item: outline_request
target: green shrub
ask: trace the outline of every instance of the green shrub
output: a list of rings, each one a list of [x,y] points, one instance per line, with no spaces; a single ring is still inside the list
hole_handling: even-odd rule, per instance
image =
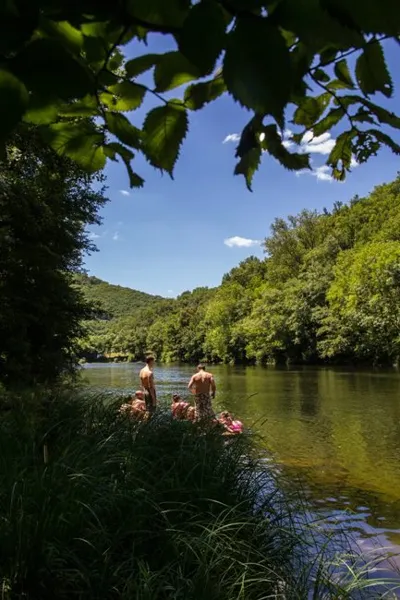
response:
[[[336,562],[318,549],[314,533],[299,516],[293,517],[293,504],[279,491],[272,470],[267,470],[255,455],[250,439],[244,436],[226,443],[217,432],[204,432],[189,423],[172,421],[164,412],[145,423],[136,424],[118,415],[116,402],[108,398],[58,393],[44,404],[27,397],[14,402],[12,410],[4,411],[0,421],[0,570],[4,600],[23,598],[27,600],[133,598],[143,600],[218,600],[280,598],[307,598],[310,588],[314,589],[314,598],[348,598],[347,588],[355,587],[354,578],[338,577]],[[43,445],[48,449],[48,463],[44,464]],[[345,564],[353,564],[353,555]]]

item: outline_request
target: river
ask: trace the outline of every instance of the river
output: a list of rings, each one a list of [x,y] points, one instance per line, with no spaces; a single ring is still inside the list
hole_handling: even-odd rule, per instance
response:
[[[332,517],[353,534],[369,549],[376,543],[400,552],[400,374],[395,371],[367,371],[325,368],[275,368],[214,366],[212,370],[217,384],[216,410],[229,409],[249,427],[262,435],[262,442],[286,472],[295,487],[301,486],[311,508],[320,515]],[[139,364],[94,364],[85,366],[82,375],[91,388],[123,393],[135,391],[138,383]],[[155,376],[159,397],[168,404],[174,391],[187,395],[186,385],[194,369],[185,365],[174,366],[156,365]]]

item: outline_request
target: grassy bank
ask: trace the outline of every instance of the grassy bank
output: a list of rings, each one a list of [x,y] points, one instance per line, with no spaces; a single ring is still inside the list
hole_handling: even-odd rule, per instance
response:
[[[273,475],[255,456],[250,440],[244,436],[226,445],[216,433],[204,434],[189,423],[172,422],[165,413],[139,426],[118,415],[114,402],[106,406],[102,399],[61,393],[49,398],[40,411],[33,410],[37,399],[25,397],[20,403],[14,399],[13,409],[3,411],[0,421],[0,569],[3,598],[36,600],[81,598],[90,599],[134,598],[139,600],[162,599],[186,600],[279,599],[306,599],[312,589],[313,598],[349,598],[371,589],[366,573],[338,575],[338,554],[332,560],[312,527],[300,516],[294,517],[288,499],[281,494]],[[354,565],[355,556],[348,553],[345,564]],[[48,463],[44,462],[43,445],[48,448]],[[369,597],[378,598],[376,591]]]

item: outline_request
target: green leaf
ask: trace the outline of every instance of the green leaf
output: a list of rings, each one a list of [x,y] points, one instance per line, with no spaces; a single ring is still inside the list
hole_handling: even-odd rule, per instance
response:
[[[382,47],[379,42],[373,41],[366,45],[363,52],[358,59],[356,65],[356,74],[358,85],[366,97],[379,91],[387,97],[392,97],[393,93],[393,85],[391,77],[386,64]]]
[[[188,118],[187,113],[183,105],[177,104],[176,101],[172,101],[166,105],[153,109],[147,115],[143,127],[145,137],[144,152],[150,163],[155,167],[167,171],[172,176],[174,167],[179,155],[180,146],[188,131]]]
[[[99,73],[97,77],[98,79],[98,83],[100,86],[104,86],[106,87],[111,85],[115,85],[120,82],[120,78],[115,74],[104,70]]]
[[[360,108],[357,113],[353,115],[352,120],[358,122],[365,123],[376,124],[376,122],[373,116],[371,116],[370,112],[362,108]]]
[[[341,90],[346,89],[346,90],[350,89],[347,83],[344,82],[338,79],[336,79],[329,82],[326,87],[330,90],[333,91]]]
[[[142,85],[137,84],[127,81],[125,81],[109,87],[107,92],[101,93],[101,99],[104,104],[114,111],[127,111],[134,110],[141,106],[147,89]]]
[[[313,76],[315,79],[316,80],[321,82],[326,83],[330,81],[330,77],[329,76],[323,69],[319,68],[314,71]]]
[[[44,125],[56,122],[60,113],[60,101],[56,99],[40,97],[32,94],[30,97],[28,107],[23,119],[26,122],[38,125]]]
[[[80,100],[69,103],[59,107],[59,115],[65,117],[87,117],[99,115],[99,110],[96,97],[92,96],[88,96]]]
[[[104,152],[109,159],[113,160],[117,160],[116,154],[123,155],[125,159],[131,161],[134,157],[134,153],[130,149],[123,145],[118,142],[112,142],[104,145]]]
[[[380,122],[390,126],[397,129],[400,129],[400,118],[396,114],[385,109],[367,100],[361,98],[363,105],[367,107],[378,119]]]
[[[348,89],[354,89],[354,83],[350,74],[350,73],[346,59],[343,59],[336,63],[335,64],[334,71],[336,76],[338,80],[345,84]]]
[[[254,175],[258,168],[261,160],[261,156],[262,152],[260,147],[256,148],[253,148],[242,157],[236,166],[234,172],[235,175],[244,175],[246,183],[247,189],[252,192],[252,182]]]
[[[106,124],[109,132],[116,136],[122,143],[135,148],[140,148],[142,141],[141,137],[142,133],[137,127],[133,126],[125,116],[119,113],[109,112],[106,115]]]
[[[81,31],[85,36],[103,39],[107,38],[107,22],[99,20],[94,20],[81,24]],[[97,18],[99,17],[94,17]]]
[[[294,114],[293,122],[298,125],[303,125],[307,127],[312,127],[320,118],[329,104],[332,96],[328,93],[325,93],[317,97],[307,97],[301,100],[299,105]]]
[[[53,39],[59,41],[63,46],[65,48],[73,53],[79,54],[83,47],[84,39],[83,33],[66,21],[62,21],[58,22],[42,17],[40,21],[40,29]]]
[[[190,85],[186,88],[184,98],[186,107],[192,110],[198,110],[204,107],[208,103],[216,99],[226,91],[226,85],[221,76],[212,80],[202,83]]]
[[[154,67],[158,62],[162,55],[158,54],[145,54],[147,55],[140,56],[130,60],[125,64],[125,68],[128,78],[134,78]]]
[[[348,131],[345,131],[337,137],[335,145],[330,154],[326,163],[333,168],[333,177],[342,181],[345,179],[346,171],[350,169],[351,162],[353,151],[352,143],[353,139],[357,134],[357,130],[352,130]],[[339,167],[339,163],[341,163],[341,167]]]
[[[400,118],[395,113],[391,112],[376,104],[358,95],[348,95],[344,96],[341,96],[340,101],[341,105],[347,108],[356,104],[360,105],[359,112],[363,108],[368,110],[371,114],[372,117],[376,117],[380,123],[390,126],[397,129],[400,129]]]
[[[322,8],[320,0],[281,0],[271,15],[271,19],[283,28],[296,34],[300,41],[304,42],[310,50],[321,52],[321,63],[325,64],[332,61],[339,48],[344,49],[361,46],[363,42],[363,36],[358,32],[342,25],[339,20],[331,17],[328,12]],[[332,46],[335,48],[332,58]]]
[[[277,130],[276,125],[273,124],[263,127],[263,138],[261,144],[264,150],[266,150],[286,168],[289,170],[296,170],[311,169],[310,164],[309,155],[304,153],[292,153],[288,151],[283,144],[282,139]]]
[[[119,154],[126,166],[128,173],[131,188],[136,187],[143,187],[144,181],[140,176],[134,173],[131,165],[131,161],[134,157],[134,154],[127,148],[121,144],[114,142],[106,145],[104,148],[105,153],[111,158],[115,160],[115,154]]]
[[[376,138],[379,142],[384,144],[392,150],[396,155],[400,155],[400,145],[391,138],[391,137],[380,130],[374,129],[370,129],[364,132],[363,132]]]
[[[94,90],[94,82],[91,74],[85,67],[72,57],[70,53],[59,44],[49,39],[39,38],[27,45],[15,58],[10,61],[14,72],[25,84],[28,89],[44,96],[56,96],[64,100],[69,100],[75,98],[81,98]]]
[[[166,31],[173,33],[175,28],[182,26],[190,6],[190,0],[127,0],[126,5],[126,9],[131,16],[144,22],[165,27]]]
[[[322,4],[327,11],[336,19],[343,23],[347,28],[351,27],[368,33],[392,35],[398,35],[400,28],[400,14],[398,0],[350,0],[322,0]]]
[[[236,157],[242,158],[249,153],[252,149],[260,147],[260,136],[262,129],[262,118],[258,115],[254,115],[246,125],[243,129],[240,138],[235,154]]]
[[[99,37],[88,36],[84,36],[83,49],[86,56],[87,61],[95,67],[100,68],[104,63],[106,59],[107,53],[107,45],[103,39]]]
[[[108,61],[108,69],[113,72],[117,71],[122,67],[124,60],[124,55],[117,49],[115,49],[112,54]]]
[[[317,137],[330,130],[344,117],[345,113],[344,109],[340,106],[339,108],[331,109],[327,115],[320,121],[313,126],[313,136]]]
[[[154,73],[154,79],[157,92],[164,92],[178,87],[187,82],[199,78],[200,74],[197,68],[189,62],[185,56],[179,52],[168,52],[162,56],[156,65]]]
[[[329,46],[320,51],[320,63],[322,66],[326,66],[331,64],[332,63],[336,60],[338,54],[338,50],[334,47]]]
[[[178,37],[179,48],[182,53],[191,63],[197,67],[201,75],[207,75],[214,69],[216,62],[220,55],[225,45],[225,37],[226,27],[225,18],[222,7],[214,0],[203,0],[192,7],[184,23],[182,31]]]
[[[42,134],[44,138],[57,153],[73,160],[84,170],[88,172],[95,172],[103,169],[105,165],[106,159],[102,146],[104,142],[104,137],[91,122],[87,121],[74,122],[66,121],[42,128]]]
[[[284,110],[290,98],[291,86],[291,64],[289,51],[279,29],[270,24],[266,18],[252,18],[238,17],[236,21],[236,27],[229,36],[223,68],[224,77],[228,90],[238,102],[257,113],[265,115],[271,115],[283,126],[283,120]]]
[[[140,42],[144,42],[147,46],[147,36],[149,32],[150,31],[146,28],[139,25],[135,25],[137,26],[131,27],[133,37],[137,38]]]
[[[27,108],[29,100],[28,91],[22,82],[10,72],[0,68],[0,140],[4,140],[7,136],[20,121],[24,114]]]

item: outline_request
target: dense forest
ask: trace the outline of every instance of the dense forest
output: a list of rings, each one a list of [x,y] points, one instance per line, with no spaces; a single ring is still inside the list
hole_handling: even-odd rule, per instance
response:
[[[86,226],[101,223],[97,212],[106,202],[103,174],[89,175],[72,161],[58,155],[45,144],[35,128],[26,125],[20,127],[10,139],[7,146],[7,161],[0,160],[0,382],[8,386],[28,386],[50,382],[67,372],[73,372],[76,365],[76,339],[82,336],[82,323],[92,312],[91,307],[71,284],[75,273],[81,271],[83,254],[96,250],[86,230]]]
[[[141,359],[146,351],[152,351],[162,361],[196,361],[204,359],[210,362],[241,363],[348,363],[395,364],[400,354],[400,175],[394,182],[376,187],[367,198],[354,197],[348,204],[336,203],[331,212],[325,209],[321,212],[304,210],[299,215],[274,220],[270,234],[264,241],[265,259],[250,257],[223,277],[221,285],[216,289],[200,288],[184,293],[175,300],[169,300],[110,285],[92,277],[80,276],[78,282],[87,299],[97,302],[99,318],[86,322],[86,337],[81,340],[80,354],[88,358],[98,355],[125,356],[132,360]]]

